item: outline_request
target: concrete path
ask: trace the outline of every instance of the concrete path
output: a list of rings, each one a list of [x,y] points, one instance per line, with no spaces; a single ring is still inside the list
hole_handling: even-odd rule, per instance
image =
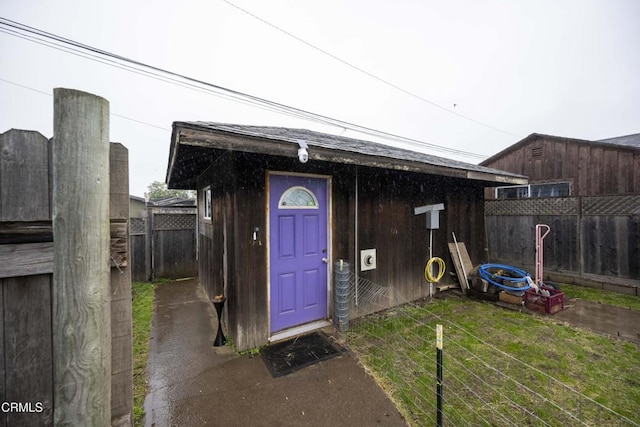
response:
[[[394,405],[361,366],[347,353],[280,378],[272,378],[260,356],[237,355],[228,347],[212,347],[218,325],[215,312],[195,279],[158,285],[155,296],[147,372],[149,391],[145,401],[146,426],[393,426],[406,426]]]
[[[640,345],[640,311],[638,311],[577,299],[569,299],[564,302],[565,309],[553,315],[553,319],[563,321],[573,325],[591,330],[595,332],[606,334],[633,342]]]

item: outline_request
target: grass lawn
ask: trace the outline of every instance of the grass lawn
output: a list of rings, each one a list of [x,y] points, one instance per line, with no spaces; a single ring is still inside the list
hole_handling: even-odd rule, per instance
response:
[[[132,282],[132,316],[133,338],[133,398],[134,426],[138,426],[142,425],[144,410],[143,406],[147,388],[145,373],[147,359],[149,340],[149,334],[151,323],[155,283],[148,283]]]
[[[532,315],[504,309],[489,303],[448,296],[420,306],[410,304],[357,323],[346,336],[350,347],[397,403],[401,412],[412,425],[435,425],[435,324],[444,324],[444,408],[446,425],[474,425],[479,424],[506,425],[574,425],[577,418],[589,425],[625,425],[598,404],[609,408],[640,424],[640,349],[632,343],[614,339],[555,322],[552,317]],[[589,397],[584,399],[572,389]]]

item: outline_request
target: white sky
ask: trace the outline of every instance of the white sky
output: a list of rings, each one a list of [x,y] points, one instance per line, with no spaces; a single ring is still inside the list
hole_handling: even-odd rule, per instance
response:
[[[445,108],[504,131],[498,131],[451,114],[363,74],[301,43],[221,0],[163,1],[0,0],[0,16],[123,56],[215,84],[341,120],[432,143],[489,156],[534,132],[586,139],[600,139],[640,132],[640,0],[579,0],[429,1],[325,0],[316,2],[288,0],[228,0],[274,25],[366,71]],[[12,128],[36,130],[51,138],[53,131],[53,98],[18,85],[51,94],[56,86],[92,92],[109,100],[111,112],[156,126],[149,126],[112,115],[109,139],[123,143],[129,150],[131,194],[142,196],[149,182],[165,179],[172,122],[197,120],[248,124],[301,127],[340,135],[343,129],[295,119],[130,73],[0,32],[0,133]],[[474,163],[477,159],[452,156],[426,149],[430,153]],[[349,130],[343,136],[363,137]]]

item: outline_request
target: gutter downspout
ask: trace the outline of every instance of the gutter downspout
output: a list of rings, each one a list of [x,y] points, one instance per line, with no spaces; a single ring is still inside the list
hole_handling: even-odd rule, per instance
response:
[[[355,165],[355,204],[354,208],[355,212],[354,217],[354,256],[354,263],[355,285],[355,305],[358,306],[358,273],[359,269],[358,260],[358,165]]]

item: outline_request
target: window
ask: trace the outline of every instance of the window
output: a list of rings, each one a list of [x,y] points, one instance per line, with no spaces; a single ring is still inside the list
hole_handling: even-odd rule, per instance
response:
[[[203,208],[204,206],[203,218],[206,219],[211,219],[212,215],[212,209],[211,188],[209,187],[205,187],[204,190],[204,203]]]
[[[497,187],[495,190],[495,197],[499,199],[536,198],[545,197],[566,197],[570,196],[570,182],[553,182],[551,183],[544,183],[502,187]]]
[[[300,186],[295,186],[286,190],[281,197],[277,206],[281,209],[318,209],[318,201],[314,194],[309,190]]]

